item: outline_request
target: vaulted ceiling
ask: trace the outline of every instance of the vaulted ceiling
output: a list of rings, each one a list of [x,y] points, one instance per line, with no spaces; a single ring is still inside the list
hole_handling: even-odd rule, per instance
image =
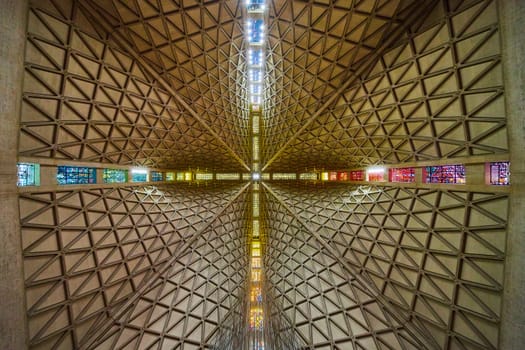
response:
[[[467,160],[471,157],[508,154],[496,0],[268,0],[265,14],[266,30],[260,159],[263,171],[276,172],[361,168],[373,164],[415,164],[419,162]],[[269,295],[274,299],[275,314],[306,349],[495,349],[498,343],[505,253],[507,194],[434,187],[288,183],[260,185],[261,218],[268,245],[265,258]],[[251,163],[245,2],[234,0],[35,0],[30,5],[25,62],[24,96],[20,124],[20,156],[49,162],[82,162],[181,170],[202,169],[218,172],[249,172]],[[23,193],[20,200],[31,349],[134,349],[194,349],[212,346],[225,322],[236,313],[247,275],[246,231],[250,225],[248,186],[242,182],[224,183],[213,181],[210,185],[170,184],[156,188],[135,186],[43,190]]]
[[[347,168],[379,163],[397,163],[506,152],[498,37],[494,3],[490,1],[364,1],[272,1],[268,3],[265,77],[262,138],[262,164],[267,170],[280,171],[319,168]],[[243,22],[246,12],[242,1],[103,1],[89,0],[72,7],[65,2],[45,1],[34,5],[44,10],[31,14],[31,20],[46,28],[44,37],[30,36],[29,53],[49,57],[28,65],[31,75],[25,101],[46,114],[45,120],[23,121],[30,146],[21,151],[26,155],[53,155],[59,158],[84,159],[104,162],[135,163],[177,168],[198,167],[225,170],[245,169],[250,162],[246,56],[247,52]],[[78,26],[67,28],[59,21],[72,17]],[[60,83],[62,69],[60,60],[64,60],[68,74]]]

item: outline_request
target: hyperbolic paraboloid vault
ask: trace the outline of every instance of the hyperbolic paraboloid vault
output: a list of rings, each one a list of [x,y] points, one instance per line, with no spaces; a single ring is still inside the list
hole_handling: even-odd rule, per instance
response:
[[[28,349],[141,349],[283,350],[288,349],[500,349],[510,204],[514,184],[501,179],[502,163],[508,168],[512,146],[509,137],[499,1],[493,0],[375,0],[320,1],[154,0],[34,0],[28,3],[21,108],[18,120],[18,163],[37,164],[40,185],[19,187],[18,202]],[[60,175],[65,166],[95,168],[93,180],[62,185]],[[123,183],[112,183],[108,169],[130,171]],[[146,169],[150,177],[137,182],[130,169]],[[458,173],[444,174],[451,166],[458,166]]]

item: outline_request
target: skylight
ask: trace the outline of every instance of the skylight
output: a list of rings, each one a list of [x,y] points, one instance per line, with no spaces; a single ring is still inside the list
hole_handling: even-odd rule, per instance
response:
[[[262,19],[250,19],[247,23],[247,28],[249,43],[252,44],[261,44],[263,43],[264,35],[264,20]]]
[[[262,65],[263,57],[263,51],[262,49],[258,49],[254,50],[255,49],[250,49],[248,52],[248,65],[251,66],[255,66],[259,67]]]
[[[264,12],[265,7],[264,0],[248,0],[246,1],[247,9],[248,13],[259,13]]]

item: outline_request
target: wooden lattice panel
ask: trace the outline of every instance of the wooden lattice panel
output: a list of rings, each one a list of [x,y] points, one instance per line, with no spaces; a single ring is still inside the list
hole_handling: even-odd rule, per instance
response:
[[[367,283],[399,311],[423,324],[440,349],[496,349],[498,344],[499,324],[501,317],[500,307],[503,295],[503,270],[505,254],[508,195],[502,194],[406,188],[361,186],[353,187],[342,184],[335,184],[306,188],[296,184],[290,183],[286,185],[272,184],[272,188],[300,219],[301,223],[320,235],[330,246],[335,255],[343,258],[349,265],[350,273],[364,277]],[[280,219],[277,224],[285,226]]]
[[[89,21],[78,3],[40,1],[31,8],[29,15],[28,39],[26,54],[26,72],[24,80],[24,97],[21,120],[20,155],[29,156],[123,164],[181,168],[194,167],[228,170],[239,169],[239,164],[210,133],[152,78],[141,65],[128,54],[119,49],[117,44],[107,40],[107,35],[99,32],[101,27]]]
[[[406,0],[401,6],[400,1],[372,1],[366,0],[347,3],[316,1],[311,2],[289,1],[271,1],[269,5],[269,21],[267,71],[267,88],[264,106],[265,154],[267,159],[303,125],[305,121],[321,106],[326,98],[335,93],[354,67],[364,61],[378,47],[383,37],[399,24],[394,20],[395,15],[411,2]],[[288,127],[282,129],[283,124]]]
[[[96,349],[131,349],[199,349],[210,348],[215,335],[228,313],[238,305],[239,297],[245,293],[248,262],[248,254],[244,223],[245,212],[247,208],[245,195],[231,205],[185,249],[177,253],[172,259],[170,269],[141,292],[140,297],[136,300],[121,315],[89,348]]]
[[[81,344],[92,327],[96,327],[107,318],[108,312],[114,312],[160,269],[176,255],[185,242],[206,226],[240,189],[240,183],[200,187],[181,184],[176,186],[158,188],[152,187],[130,187],[29,193],[21,195],[20,203],[26,291],[30,337],[31,349],[76,348]],[[220,218],[218,225],[224,230],[224,218]],[[221,260],[213,255],[205,259]],[[243,216],[241,212],[236,212],[240,221]]]
[[[382,55],[369,73],[347,89],[332,106],[322,114],[284,150],[280,157],[272,165],[271,170],[298,169],[321,167],[343,168],[381,163],[392,163],[508,153],[504,107],[503,87],[496,2],[491,0],[464,1],[454,5],[442,0],[427,17],[397,44]],[[273,155],[267,152],[266,159]]]
[[[336,256],[322,246],[315,236],[281,204],[272,195],[267,193],[264,199],[265,228],[267,237],[267,244],[265,254],[265,269],[273,300],[279,306],[290,321],[295,332],[307,349],[424,349],[423,344],[386,310],[373,293],[355,279],[349,270],[340,264]]]
[[[107,1],[91,0],[96,8],[100,9],[100,14],[134,49],[176,92],[202,118],[211,125],[224,141],[247,163],[250,159],[250,150],[246,139],[248,135],[248,105],[245,37],[242,13],[245,1],[231,0],[223,0],[205,4],[198,1],[169,1],[139,0],[127,1],[121,0]]]

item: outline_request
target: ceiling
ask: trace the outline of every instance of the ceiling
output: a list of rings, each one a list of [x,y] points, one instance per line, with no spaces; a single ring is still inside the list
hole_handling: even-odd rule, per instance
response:
[[[390,164],[507,152],[496,28],[489,17],[477,14],[494,12],[494,7],[483,1],[418,1],[364,0],[360,1],[270,1],[265,15],[267,24],[261,155],[263,169],[269,171],[301,171],[315,169],[346,169],[381,163]],[[48,61],[27,66],[33,79],[26,81],[26,101],[46,117],[24,123],[24,155],[177,168],[201,168],[219,171],[246,171],[251,157],[244,20],[246,12],[242,1],[160,1],[88,0],[73,9],[68,5],[55,1],[40,5],[57,18],[73,16],[79,28],[69,33],[54,20],[38,16],[47,28],[49,43],[30,35],[29,53],[48,56]],[[55,55],[72,47],[66,63],[71,73],[60,86],[61,73]],[[56,97],[42,97],[41,90],[51,90]],[[86,119],[86,108],[100,116]],[[443,13],[459,13],[449,19]],[[43,121],[61,119],[61,123]]]
[[[261,155],[263,171],[278,172],[362,168],[372,164],[413,164],[508,154],[496,0],[398,0],[297,1],[268,1]],[[107,0],[42,0],[31,2],[26,48],[23,104],[20,122],[20,156],[41,159],[48,164],[86,162],[165,169],[205,169],[218,172],[248,172],[251,160],[244,10],[243,1]],[[292,314],[299,339],[313,348],[392,348],[495,349],[498,343],[507,214],[506,194],[398,186],[351,186],[347,184],[273,183],[261,185],[261,217],[270,238],[267,259],[270,292],[282,305],[283,319]],[[64,189],[23,193],[20,200],[31,344],[32,348],[97,348],[142,349],[183,344],[184,350],[212,344],[218,327],[234,312],[245,280],[247,209],[251,203],[243,182],[202,184],[177,184],[155,189],[141,187]]]

